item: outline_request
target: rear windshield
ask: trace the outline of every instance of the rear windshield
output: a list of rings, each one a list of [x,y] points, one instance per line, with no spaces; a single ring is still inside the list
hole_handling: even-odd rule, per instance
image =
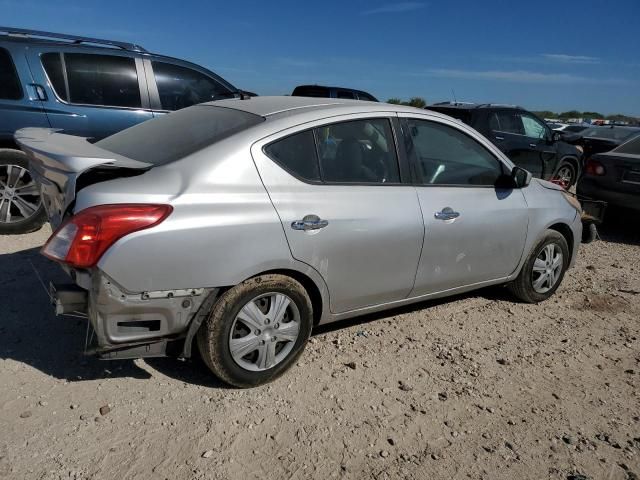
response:
[[[636,155],[640,155],[640,134],[634,138],[619,146],[612,151],[618,153],[631,154]]]
[[[330,97],[330,93],[328,88],[315,86],[306,86],[302,87],[296,87],[291,95],[294,96],[310,97],[323,98]]]
[[[165,115],[159,118],[145,122],[98,141],[96,146],[131,159],[156,165],[162,165],[175,161],[264,121],[263,117],[235,109],[208,105],[197,105]]]

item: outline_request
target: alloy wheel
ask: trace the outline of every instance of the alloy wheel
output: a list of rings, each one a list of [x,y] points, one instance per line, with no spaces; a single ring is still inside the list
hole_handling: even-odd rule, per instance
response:
[[[41,200],[37,186],[27,169],[17,165],[10,165],[0,165],[0,223],[8,224],[23,221],[32,217],[37,214],[41,204]]]
[[[283,361],[292,350],[298,338],[301,326],[300,315],[298,308],[291,298],[282,293],[271,292],[254,298],[248,302],[241,308],[232,325],[229,340],[229,349],[234,362],[239,366],[250,371],[263,371],[271,368]]]
[[[563,264],[563,256],[562,251],[559,246],[554,243],[549,243],[540,252],[534,262],[532,272],[532,286],[537,293],[544,294],[553,288],[558,281],[562,272]]]
[[[554,182],[566,189],[570,188],[573,182],[573,175],[574,175],[572,167],[568,166],[569,165],[564,165],[559,169],[554,178]]]

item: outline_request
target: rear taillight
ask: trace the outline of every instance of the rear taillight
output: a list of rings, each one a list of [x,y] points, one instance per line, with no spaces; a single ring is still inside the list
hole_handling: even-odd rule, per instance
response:
[[[606,174],[606,170],[604,166],[599,162],[597,160],[589,159],[586,164],[585,169],[585,173],[588,174],[598,176],[602,176]]]
[[[172,207],[168,205],[136,204],[113,204],[91,207],[81,211],[63,223],[52,235],[42,249],[42,253],[53,260],[63,262],[77,268],[89,268],[95,265],[106,250],[119,239],[134,232],[149,228],[159,224],[172,212]]]

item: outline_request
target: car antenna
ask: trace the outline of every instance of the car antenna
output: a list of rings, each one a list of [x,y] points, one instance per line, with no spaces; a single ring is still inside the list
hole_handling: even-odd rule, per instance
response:
[[[454,105],[457,105],[457,100],[456,98],[454,89],[452,88],[451,90],[453,99],[454,101]]]

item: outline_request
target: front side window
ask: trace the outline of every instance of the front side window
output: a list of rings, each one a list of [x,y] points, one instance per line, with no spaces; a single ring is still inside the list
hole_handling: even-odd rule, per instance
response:
[[[544,125],[536,119],[530,115],[522,114],[521,119],[524,129],[524,134],[528,137],[536,139],[542,139],[546,138],[546,129]]]
[[[323,181],[333,183],[399,183],[400,179],[397,155],[390,120],[378,118],[351,121],[332,124],[317,128],[316,133],[321,172]]]
[[[172,111],[177,110],[201,103],[232,96],[232,92],[226,87],[208,76],[192,69],[164,62],[153,61],[152,65],[160,99],[161,109]]]
[[[106,55],[71,53],[64,53],[67,74],[69,94],[69,102],[77,104],[137,108],[141,108],[141,99],[137,73],[134,58]]]
[[[19,79],[12,59],[8,51],[4,48],[0,48],[0,99],[17,100],[22,98],[23,94]]]
[[[408,119],[408,125],[412,143],[410,151],[417,166],[418,182],[424,185],[463,185],[494,186],[503,172],[502,163],[483,146],[475,140],[464,133],[452,127],[431,121],[414,119]]]

